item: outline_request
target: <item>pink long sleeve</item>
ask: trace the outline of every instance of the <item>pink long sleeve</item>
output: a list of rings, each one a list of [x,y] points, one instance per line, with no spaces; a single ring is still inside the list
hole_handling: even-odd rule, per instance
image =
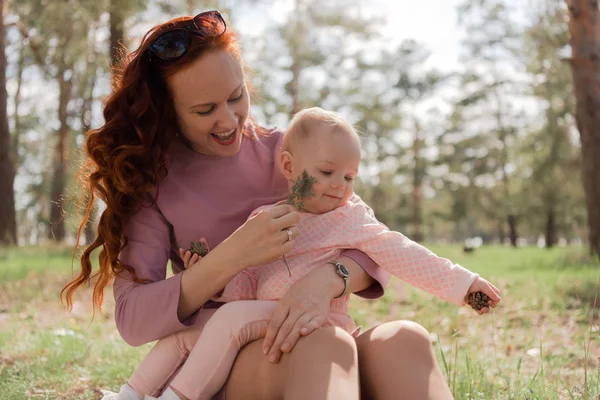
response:
[[[349,249],[343,251],[341,255],[352,259],[360,265],[364,271],[380,284],[374,284],[364,290],[354,293],[358,296],[369,299],[375,299],[381,297],[384,292],[383,288],[387,286],[391,278],[391,274],[383,268],[382,268],[365,253],[356,249]],[[348,200],[356,204],[361,204],[373,218],[375,218],[374,211],[357,195],[355,194]]]
[[[149,280],[153,283],[134,283],[126,272],[122,277],[116,277],[113,286],[115,301],[115,315],[116,325],[123,339],[129,344],[135,346],[144,344],[185,328],[193,321],[193,317],[183,323],[177,318],[177,310],[180,292],[181,274],[177,274],[165,280],[170,249],[169,224],[155,207],[143,207],[128,223],[125,230],[129,241],[120,256],[122,262],[134,267],[138,278]]]
[[[391,231],[372,216],[364,205],[358,203],[349,205],[338,210],[342,217],[336,226],[335,237],[334,241],[362,251],[367,254],[380,266],[395,276],[416,287],[435,295],[444,300],[460,306],[464,304],[464,300],[469,288],[478,275],[446,259],[436,255],[428,249],[409,239],[400,233]]]

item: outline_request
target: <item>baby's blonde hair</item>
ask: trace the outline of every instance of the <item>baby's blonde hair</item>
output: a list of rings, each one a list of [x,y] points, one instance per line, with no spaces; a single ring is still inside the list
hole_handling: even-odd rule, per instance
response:
[[[331,127],[331,132],[340,131],[348,133],[356,137],[360,144],[359,136],[354,127],[349,123],[338,113],[331,111],[325,110],[319,107],[312,107],[300,111],[294,115],[285,133],[282,145],[282,151],[290,151],[291,145],[299,139],[303,139],[308,137],[312,131],[316,130],[319,126],[324,125]]]

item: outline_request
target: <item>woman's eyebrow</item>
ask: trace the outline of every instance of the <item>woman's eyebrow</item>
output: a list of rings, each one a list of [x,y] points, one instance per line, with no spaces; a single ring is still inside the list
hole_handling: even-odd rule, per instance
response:
[[[210,102],[212,103],[196,104],[190,107],[190,110],[196,107],[205,106],[210,106],[214,104],[214,103]],[[239,89],[243,87],[244,83],[243,81],[242,83],[233,90],[230,95],[234,93],[239,90]]]

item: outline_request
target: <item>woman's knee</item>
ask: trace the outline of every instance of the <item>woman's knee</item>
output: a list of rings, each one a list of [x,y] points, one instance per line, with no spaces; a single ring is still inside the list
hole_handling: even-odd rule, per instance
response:
[[[366,332],[358,337],[357,342],[359,355],[378,353],[385,353],[394,352],[397,356],[398,352],[415,354],[415,352],[426,353],[431,353],[432,347],[430,336],[428,331],[421,325],[412,321],[403,320],[384,323]]]
[[[358,363],[358,351],[355,339],[346,331],[338,327],[323,327],[316,330],[309,335],[300,339],[291,353],[289,353],[291,363],[294,358],[305,361],[309,357],[318,361],[322,359],[332,361],[350,369],[355,367]]]

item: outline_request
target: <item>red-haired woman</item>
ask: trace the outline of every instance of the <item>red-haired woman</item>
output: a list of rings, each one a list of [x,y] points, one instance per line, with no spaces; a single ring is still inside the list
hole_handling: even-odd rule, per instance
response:
[[[184,330],[200,331],[217,306],[209,300],[245,267],[268,263],[292,249],[298,213],[290,206],[283,204],[246,221],[249,213],[260,205],[275,203],[287,197],[287,186],[276,161],[283,133],[262,128],[249,117],[249,97],[238,43],[218,12],[214,11],[170,21],[149,30],[138,49],[126,56],[116,70],[114,89],[104,108],[105,125],[88,133],[85,146],[88,157],[82,169],[90,192],[89,210],[96,195],[107,205],[99,221],[97,237],[83,252],[80,274],[62,292],[70,308],[74,291],[92,278],[91,252],[101,247],[99,271],[95,272],[94,303],[100,308],[104,289],[114,277],[115,315],[118,330],[127,343],[138,346]],[[371,299],[380,296],[390,276],[362,253],[348,249],[337,261],[349,270],[350,280],[343,279],[331,264],[320,266],[293,285],[274,314],[264,341],[252,342],[240,352],[227,383],[219,396],[230,399],[359,399],[361,386],[364,398],[387,399],[446,399],[452,397],[437,365],[427,331],[419,325],[406,321],[387,322],[355,338],[340,328],[318,328],[325,321],[331,300],[345,289]],[[184,271],[178,249],[203,236],[212,251]],[[180,344],[182,363],[193,343],[188,333]],[[174,276],[167,278],[167,261],[171,260]]]

